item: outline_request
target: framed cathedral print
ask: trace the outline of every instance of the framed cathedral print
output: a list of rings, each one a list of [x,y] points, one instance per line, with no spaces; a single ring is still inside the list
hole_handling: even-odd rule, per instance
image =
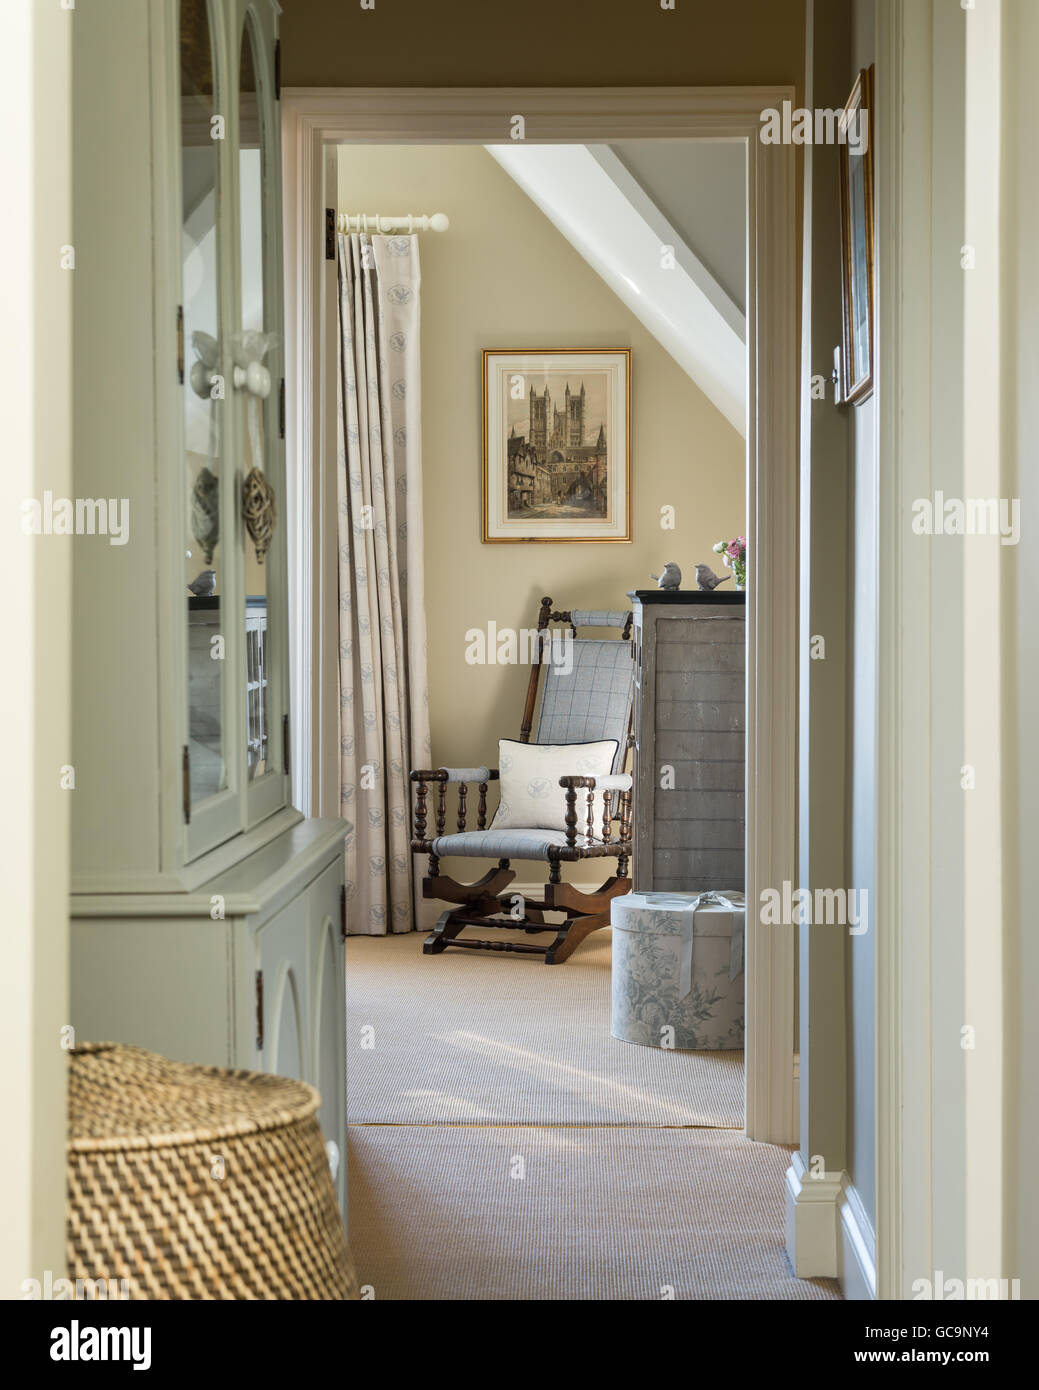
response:
[[[631,350],[523,350],[483,351],[483,542],[630,542]]]
[[[874,209],[872,103],[872,68],[860,71],[840,119],[838,131],[841,228],[842,304],[843,324],[841,363],[842,367],[842,403],[857,404],[868,398],[873,391]]]

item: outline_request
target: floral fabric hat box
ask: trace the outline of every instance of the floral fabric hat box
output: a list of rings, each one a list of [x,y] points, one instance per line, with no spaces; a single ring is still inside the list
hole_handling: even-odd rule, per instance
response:
[[[643,1045],[684,1050],[740,1050],[744,1044],[744,960],[745,900],[741,891],[720,891],[700,894],[634,893],[616,898],[611,905],[612,943],[612,1035],[621,1040]]]

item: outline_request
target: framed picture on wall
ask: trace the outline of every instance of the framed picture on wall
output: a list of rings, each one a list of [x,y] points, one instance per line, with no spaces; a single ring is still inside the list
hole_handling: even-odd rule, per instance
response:
[[[842,400],[855,405],[870,396],[873,389],[874,203],[872,107],[873,68],[860,71],[839,122],[839,168],[842,254]]]
[[[631,349],[609,350],[483,350],[483,542],[630,542]]]

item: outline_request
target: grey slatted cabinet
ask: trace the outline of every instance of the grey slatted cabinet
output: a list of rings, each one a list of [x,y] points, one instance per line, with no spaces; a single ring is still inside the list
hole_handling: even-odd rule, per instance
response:
[[[636,891],[701,891],[745,888],[745,593],[647,590],[630,593],[634,612],[635,770],[634,886]]]

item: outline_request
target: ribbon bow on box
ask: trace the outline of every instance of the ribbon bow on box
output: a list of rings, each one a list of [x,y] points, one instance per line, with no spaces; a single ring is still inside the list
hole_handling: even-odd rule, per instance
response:
[[[723,907],[734,913],[745,913],[745,896],[737,891],[728,896],[711,890],[692,897],[663,893],[650,893],[645,895],[646,902],[659,906],[667,906],[690,914],[689,929],[682,932],[682,949],[680,969],[679,998],[684,999],[691,992],[693,975],[693,948],[696,912],[705,907]],[[734,930],[730,937],[729,980],[733,980],[744,970],[744,930]]]

